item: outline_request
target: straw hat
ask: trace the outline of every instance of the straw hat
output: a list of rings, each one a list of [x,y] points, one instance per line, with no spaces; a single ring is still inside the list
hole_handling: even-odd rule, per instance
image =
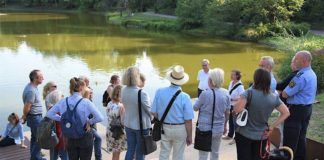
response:
[[[183,66],[179,65],[175,65],[177,66],[174,66],[171,70],[167,72],[166,77],[171,83],[175,84],[180,86],[188,82],[189,78],[188,74],[184,72],[184,70]]]

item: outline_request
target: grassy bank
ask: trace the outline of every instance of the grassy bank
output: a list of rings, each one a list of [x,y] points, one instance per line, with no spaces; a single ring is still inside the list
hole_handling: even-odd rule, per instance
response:
[[[321,102],[320,103],[313,106],[313,111],[308,130],[307,137],[313,140],[320,142],[320,143],[324,143],[324,118],[323,120],[324,114],[324,93],[317,96],[317,100]]]

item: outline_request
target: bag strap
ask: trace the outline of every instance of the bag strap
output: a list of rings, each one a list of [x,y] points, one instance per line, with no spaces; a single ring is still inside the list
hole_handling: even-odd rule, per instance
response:
[[[230,96],[231,95],[233,91],[241,85],[243,84],[239,83],[235,85],[229,92]]]
[[[76,104],[73,110],[73,112],[74,112],[79,104],[83,99],[82,97]],[[68,103],[68,98],[67,96],[66,101],[67,108],[70,112],[71,110]]]
[[[161,121],[161,125],[163,123],[170,109],[176,98],[181,92],[181,90],[178,90],[173,96],[168,105],[162,117],[161,118],[160,123]]]
[[[211,123],[212,121],[211,125],[211,129],[213,129],[214,115],[216,106],[215,103],[216,99],[215,101],[216,97],[215,91],[216,90],[212,89],[213,93],[213,108],[212,115],[212,119]]]
[[[143,128],[142,115],[142,111],[141,107],[142,109],[141,104],[141,94],[142,90],[141,88],[138,92],[138,108],[139,118],[140,128],[141,136],[143,136]]]

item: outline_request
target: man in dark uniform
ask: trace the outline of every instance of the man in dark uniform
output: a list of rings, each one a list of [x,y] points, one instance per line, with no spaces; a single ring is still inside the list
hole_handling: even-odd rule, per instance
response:
[[[295,54],[294,63],[298,71],[296,75],[282,93],[282,96],[287,99],[288,106],[290,111],[290,117],[287,118],[284,124],[284,140],[283,145],[290,147],[294,152],[294,160],[306,160],[306,137],[307,129],[312,112],[312,105],[315,101],[316,92],[317,88],[317,77],[311,67],[312,55],[307,51],[300,51]]]

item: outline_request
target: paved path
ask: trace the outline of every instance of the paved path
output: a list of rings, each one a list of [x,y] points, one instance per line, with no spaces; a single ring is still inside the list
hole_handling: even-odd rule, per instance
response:
[[[153,13],[155,12],[144,12],[140,14],[151,16],[154,16],[159,17],[171,19],[177,19],[177,16],[168,15]]]

